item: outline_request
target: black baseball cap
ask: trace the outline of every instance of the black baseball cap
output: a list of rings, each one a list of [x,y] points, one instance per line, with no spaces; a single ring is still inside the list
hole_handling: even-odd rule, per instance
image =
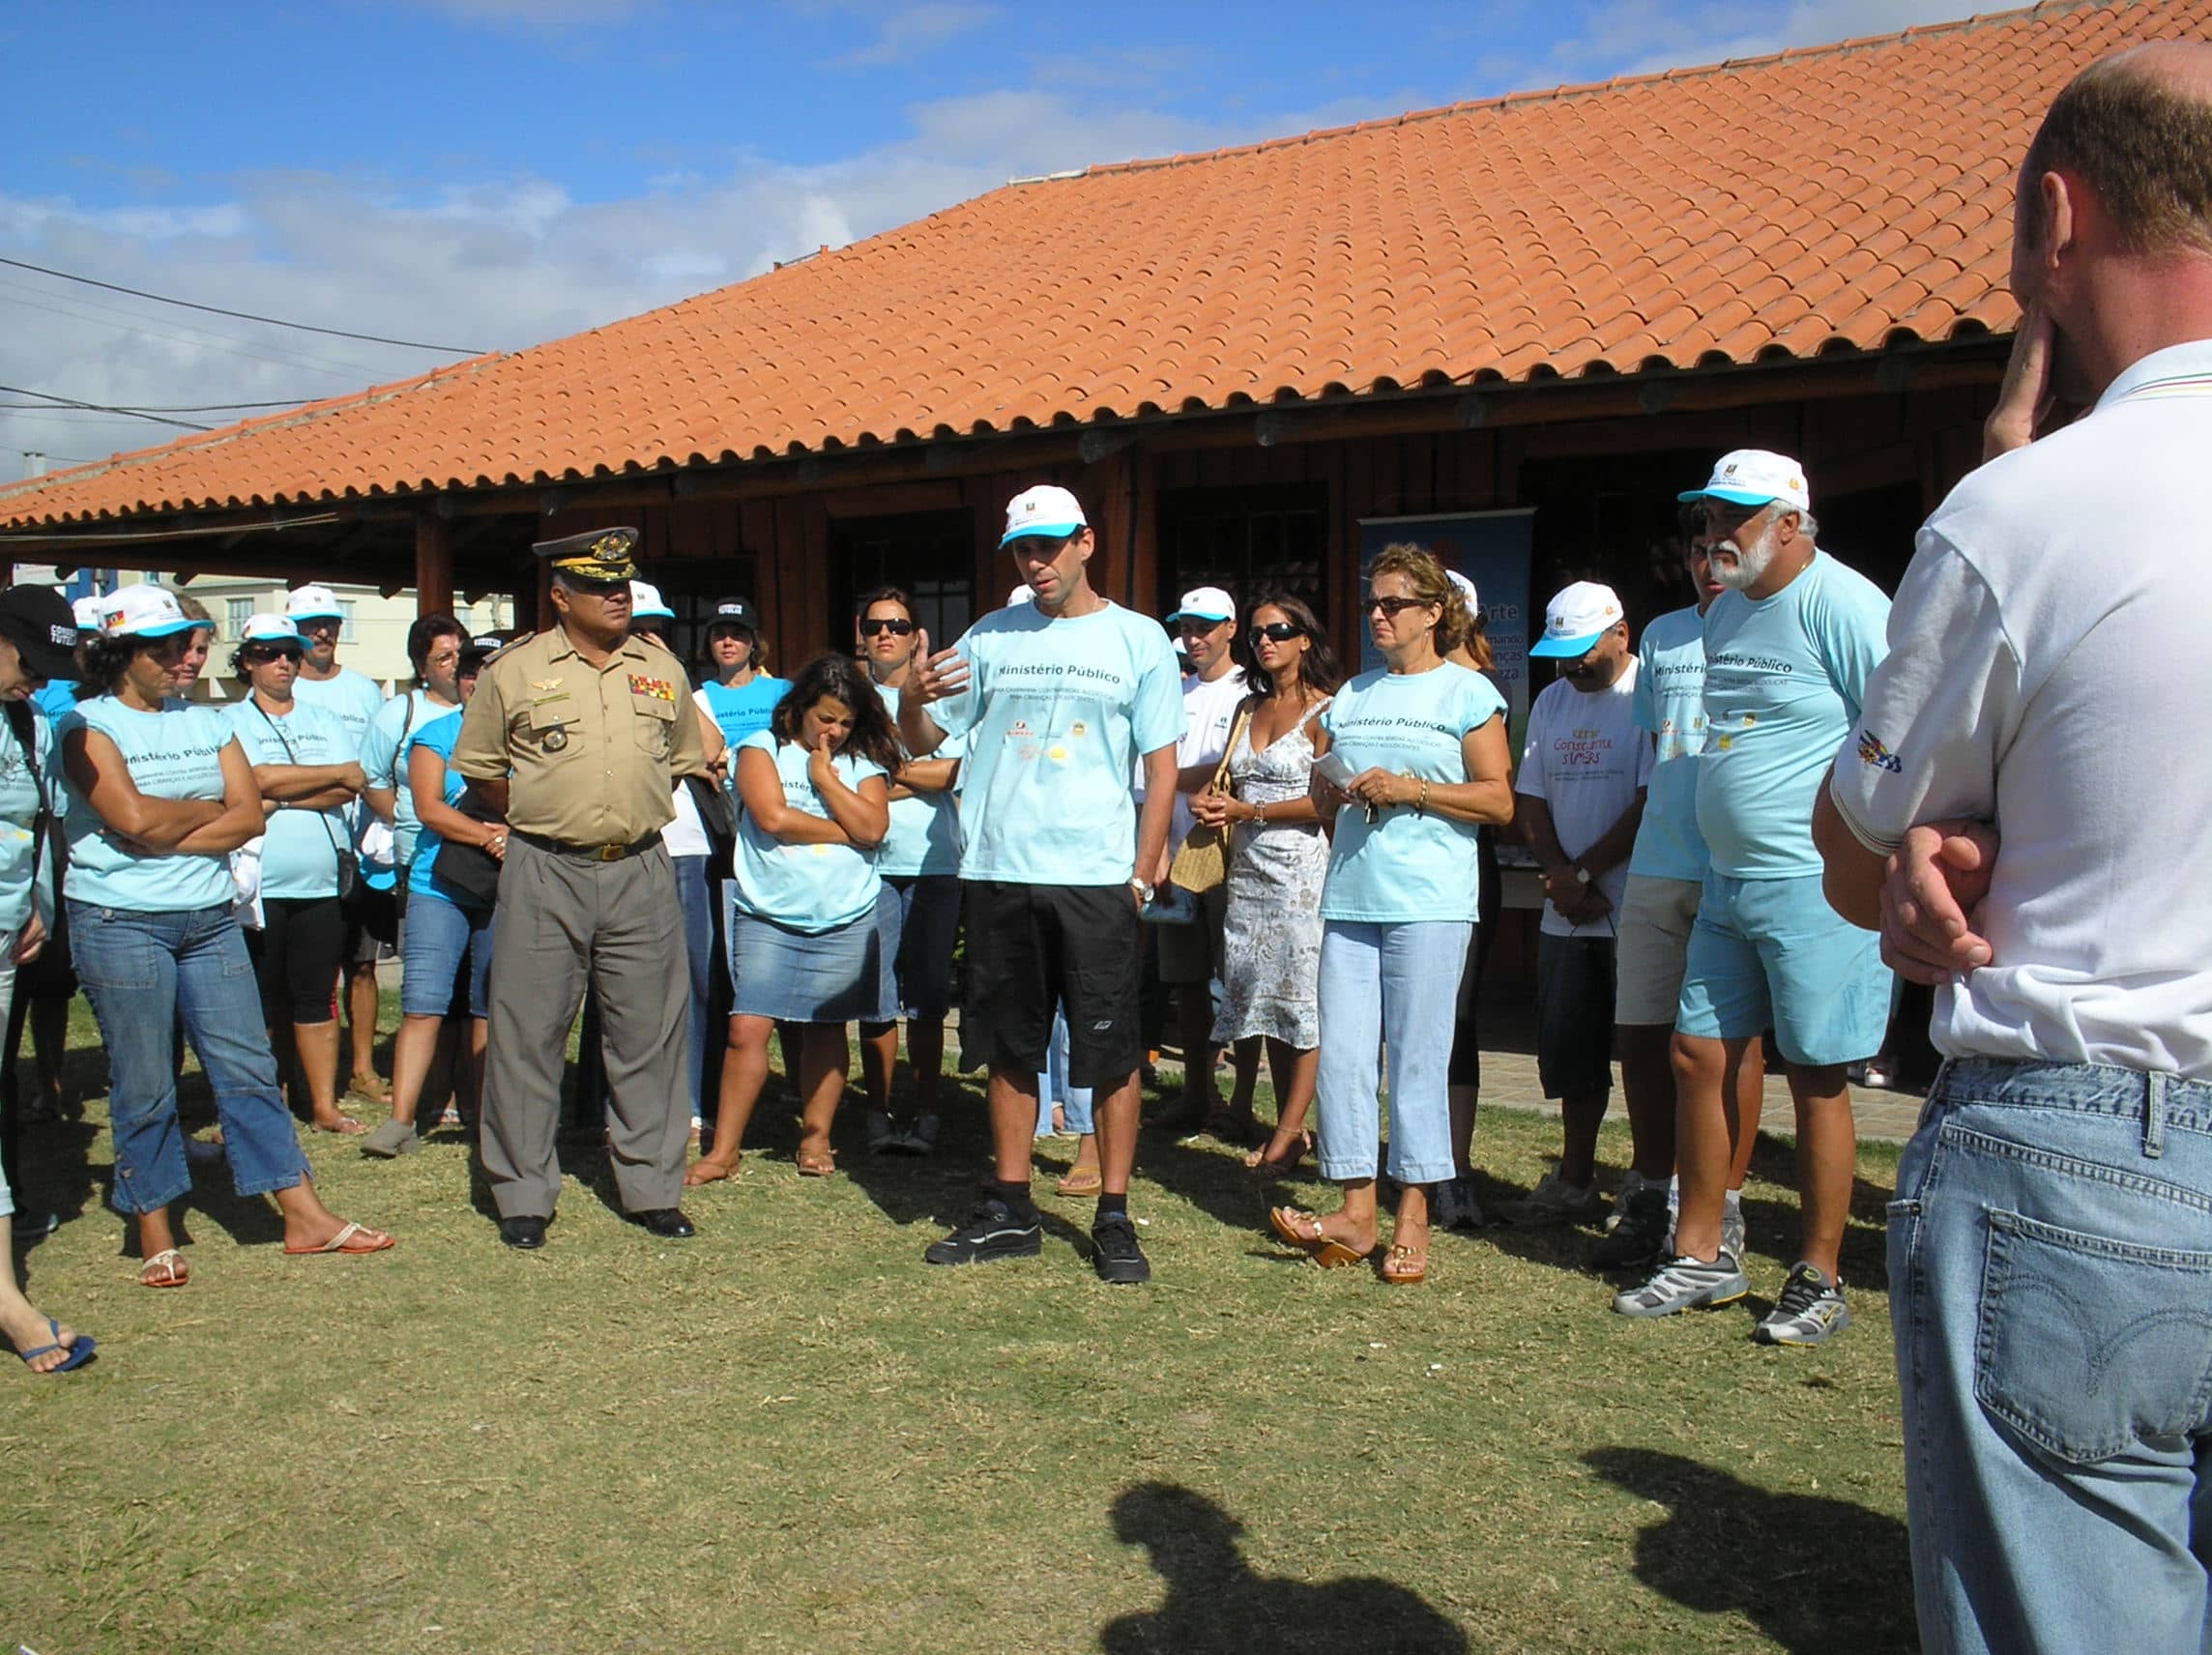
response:
[[[72,605],[50,587],[29,584],[0,592],[0,635],[15,646],[27,674],[39,680],[74,680],[78,670],[74,653],[79,634]]]
[[[718,625],[737,626],[757,634],[759,629],[754,605],[745,597],[732,596],[719,599],[706,619],[710,630]]]

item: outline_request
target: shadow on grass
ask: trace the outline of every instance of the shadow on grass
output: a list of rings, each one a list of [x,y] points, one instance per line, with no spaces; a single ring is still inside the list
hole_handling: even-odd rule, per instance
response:
[[[1369,1577],[1342,1579],[1316,1584],[1257,1575],[1241,1555],[1237,1541],[1243,1526],[1212,1500],[1179,1485],[1153,1482],[1132,1486],[1118,1495],[1110,1511],[1116,1534],[1123,1543],[1144,1546],[1168,1590],[1158,1610],[1118,1617],[1100,1630],[1100,1646],[1110,1655],[1172,1651],[1177,1655],[1248,1655],[1256,1649],[1342,1647],[1404,1652],[1408,1655],[1465,1655],[1466,1634],[1411,1590],[1392,1582]]]
[[[1590,1450],[1582,1458],[1607,1480],[1644,1499],[1669,1508],[1669,1514],[1642,1529],[1636,1541],[1633,1572],[1646,1586],[1688,1608],[1706,1612],[1739,1611],[1783,1648],[1796,1655],[1823,1655],[1914,1647],[1911,1577],[1905,1524],[1845,1500],[1819,1495],[1772,1493],[1680,1456],[1643,1448],[1612,1447]]]

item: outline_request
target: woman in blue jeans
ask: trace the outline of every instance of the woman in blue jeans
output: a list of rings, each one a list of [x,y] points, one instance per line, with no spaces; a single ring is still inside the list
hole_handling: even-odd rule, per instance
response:
[[[1317,758],[1314,793],[1332,840],[1321,903],[1324,927],[1318,985],[1321,1046],[1317,1089],[1320,1170],[1344,1187],[1342,1205],[1324,1216],[1283,1206],[1269,1212],[1274,1231],[1328,1266],[1370,1257],[1379,1240],[1376,1187],[1381,1046],[1389,1049],[1389,1172],[1401,1187],[1391,1245],[1381,1268],[1385,1282],[1409,1286],[1426,1278],[1429,1230],[1428,1186],[1454,1176],[1447,1084],[1456,999],[1478,904],[1477,828],[1512,819],[1504,699],[1487,678],[1442,658],[1463,639],[1470,620],[1464,600],[1433,555],[1415,545],[1385,547],[1372,566],[1365,614],[1385,668],[1353,678],[1308,727]]]
[[[169,1223],[168,1206],[191,1186],[174,1095],[173,1042],[180,1013],[213,1089],[235,1189],[242,1196],[273,1194],[281,1212],[286,1253],[372,1252],[393,1246],[392,1236],[335,1217],[315,1196],[290,1116],[279,1098],[251,963],[233,913],[228,853],[262,831],[263,809],[250,766],[222,712],[171,698],[175,672],[198,626],[161,588],[144,585],[120,590],[103,604],[101,633],[88,644],[78,704],[57,733],[71,793],[65,826],[71,859],[65,883],[77,971],[100,1028],[110,1064],[110,1115],[115,1152],[114,1206],[135,1216],[145,1287],[183,1287],[189,1273]]]

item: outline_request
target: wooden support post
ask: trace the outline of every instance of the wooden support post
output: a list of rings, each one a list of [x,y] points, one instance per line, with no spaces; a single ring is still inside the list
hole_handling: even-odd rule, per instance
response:
[[[453,612],[453,565],[451,522],[433,510],[422,510],[415,518],[415,583],[418,617]]]

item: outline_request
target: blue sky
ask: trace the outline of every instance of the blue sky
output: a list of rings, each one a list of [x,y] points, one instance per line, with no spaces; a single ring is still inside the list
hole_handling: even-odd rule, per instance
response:
[[[127,4],[18,0],[0,18],[0,82],[10,112],[0,188],[0,255],[158,292],[334,327],[479,348],[516,349],[759,273],[778,258],[868,235],[1026,174],[1252,140],[1512,90],[1702,62],[1899,28],[1972,10],[1964,0],[1119,0],[1112,5],[1026,0],[426,0]],[[171,309],[0,266],[0,383],[135,406],[325,396],[432,366],[438,354],[314,337]],[[177,430],[102,415],[29,413],[0,392],[0,479],[18,475],[24,449],[73,461],[160,441]]]

